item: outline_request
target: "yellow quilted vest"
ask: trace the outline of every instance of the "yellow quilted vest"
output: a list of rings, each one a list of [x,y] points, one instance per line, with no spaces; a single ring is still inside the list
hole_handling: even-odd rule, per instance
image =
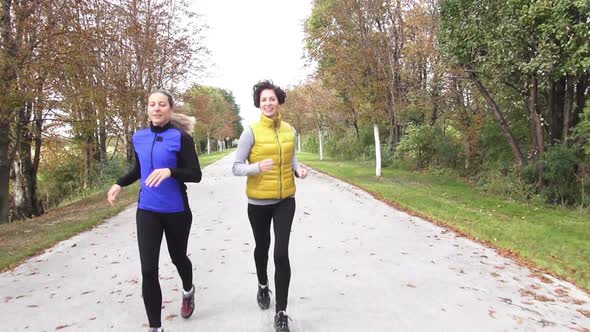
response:
[[[267,117],[262,114],[260,121],[252,125],[254,137],[254,142],[248,160],[250,164],[258,162],[265,159],[273,159],[274,163],[272,170],[247,177],[247,197],[255,199],[280,199],[289,197],[294,195],[296,190],[294,178],[294,173],[292,169],[292,159],[294,151],[295,134],[292,128],[288,123],[281,121],[280,112],[274,120]]]

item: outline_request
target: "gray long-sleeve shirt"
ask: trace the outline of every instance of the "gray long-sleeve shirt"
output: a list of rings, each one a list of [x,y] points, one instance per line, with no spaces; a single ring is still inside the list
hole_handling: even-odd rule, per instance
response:
[[[253,131],[251,127],[245,128],[240,137],[236,154],[236,158],[232,167],[232,173],[236,176],[246,176],[255,175],[260,174],[259,163],[248,164],[247,161],[255,141]],[[248,203],[255,205],[267,205],[274,204],[282,200],[279,199],[258,199],[248,198]],[[293,153],[292,162],[292,168],[294,171],[299,167],[299,163],[296,157],[295,153]]]

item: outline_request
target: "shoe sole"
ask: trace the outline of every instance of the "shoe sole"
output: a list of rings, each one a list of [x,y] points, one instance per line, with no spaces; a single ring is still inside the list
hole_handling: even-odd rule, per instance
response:
[[[181,317],[184,319],[187,319],[191,317],[193,314],[195,310],[193,309],[190,314],[186,315],[186,316],[182,314],[181,313]]]

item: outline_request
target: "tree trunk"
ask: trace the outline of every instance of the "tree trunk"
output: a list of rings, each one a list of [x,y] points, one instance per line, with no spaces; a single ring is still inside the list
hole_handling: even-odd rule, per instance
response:
[[[376,163],[376,176],[379,177],[382,175],[381,164],[381,151],[380,146],[381,146],[379,133],[379,129],[377,124],[374,124],[374,137],[375,143]]]
[[[13,196],[13,218],[17,220],[29,218],[40,214],[39,207],[39,201],[36,193],[37,183],[36,179],[37,175],[32,156],[33,132],[32,128],[34,124],[31,120],[33,105],[31,102],[19,109],[15,133],[16,139],[14,149],[13,169],[14,173]]]
[[[86,189],[90,188],[92,181],[93,168],[94,152],[94,139],[93,135],[87,135],[83,148],[84,158],[84,173],[83,188]]]
[[[574,97],[574,81],[575,83],[574,77],[568,76],[567,78],[564,104],[563,113],[563,135],[562,139],[565,144],[568,144],[568,140],[571,128],[572,120],[572,112]]]
[[[563,121],[565,86],[565,78],[564,78],[556,82],[551,82],[550,86],[549,95],[549,109],[550,129],[549,133],[550,137],[549,145],[552,145],[557,143],[562,139],[563,135]]]
[[[544,151],[544,132],[541,120],[537,110],[538,96],[538,81],[536,77],[533,77],[531,81],[529,99],[529,110],[533,141],[534,145],[533,154],[533,159],[537,161],[536,166],[538,177],[536,187],[541,190],[543,184],[543,175],[544,171],[543,164],[539,161],[543,155]]]
[[[8,122],[7,116],[0,115],[0,181],[0,223],[9,223],[9,211],[10,207],[9,202],[9,176],[10,172],[9,159],[9,136],[10,126]],[[10,112],[6,110],[0,111],[4,114]]]
[[[38,195],[38,189],[37,176],[39,167],[41,152],[42,143],[43,123],[43,103],[42,101],[43,97],[39,94],[39,99],[37,105],[35,106],[34,127],[33,135],[34,147],[34,151],[35,153],[32,164],[32,186],[31,191],[33,199],[33,205],[36,210],[34,213],[36,215],[40,215],[44,213],[44,208],[41,200]],[[41,93],[42,91],[42,86],[38,92]]]
[[[301,135],[299,131],[297,133],[297,152],[300,153],[301,151]]]
[[[501,128],[502,132],[510,146],[512,150],[513,156],[518,164],[518,165],[522,167],[526,165],[526,161],[519,147],[516,139],[512,133],[508,124],[498,104],[496,103],[487,90],[483,85],[476,74],[472,72],[470,75],[473,81],[493,112],[496,119]]]
[[[16,70],[11,60],[16,59],[17,49],[14,38],[14,33],[12,27],[12,0],[2,0],[0,3],[0,43],[3,47],[0,47],[0,79],[0,87],[5,95],[12,91],[12,86],[16,78]],[[10,175],[10,157],[9,153],[10,135],[10,126],[9,121],[11,120],[12,112],[11,106],[0,103],[0,202],[0,223],[8,223],[10,215],[10,207],[9,203],[10,195],[9,191]]]
[[[576,106],[573,110],[571,121],[571,127],[576,127],[580,120],[580,115],[583,111],[585,107],[586,101],[586,91],[588,88],[589,79],[590,75],[586,74],[580,77],[576,85],[576,91],[575,96]]]
[[[128,121],[123,123],[124,132],[125,144],[126,157],[127,165],[133,165],[135,162],[135,153],[132,139],[133,135],[133,131],[130,122],[129,123]]]
[[[439,106],[440,92],[440,88],[439,83],[438,74],[434,73],[432,92],[431,96],[432,108],[432,112],[430,122],[431,126],[435,125],[438,119]]]
[[[98,136],[99,148],[98,153],[99,161],[106,161],[107,159],[107,138],[106,125],[105,112],[100,110],[99,114],[100,118],[99,121]]]

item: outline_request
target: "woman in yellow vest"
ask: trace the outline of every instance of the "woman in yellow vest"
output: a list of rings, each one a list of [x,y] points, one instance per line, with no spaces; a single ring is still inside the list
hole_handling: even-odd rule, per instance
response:
[[[275,273],[275,299],[276,303],[275,328],[277,332],[289,332],[288,317],[286,313],[288,294],[291,272],[288,251],[289,240],[295,209],[295,176],[304,179],[309,170],[299,164],[294,154],[295,134],[293,128],[281,119],[280,106],[285,102],[286,92],[269,81],[262,81],[253,86],[254,105],[262,111],[259,122],[244,130],[239,140],[236,159],[232,168],[233,174],[237,176],[247,176],[248,215],[256,244],[254,256],[258,280],[257,302],[261,309],[269,309],[270,299],[267,271],[268,253],[271,240],[270,233],[271,219],[274,227],[275,241],[274,253]]]

